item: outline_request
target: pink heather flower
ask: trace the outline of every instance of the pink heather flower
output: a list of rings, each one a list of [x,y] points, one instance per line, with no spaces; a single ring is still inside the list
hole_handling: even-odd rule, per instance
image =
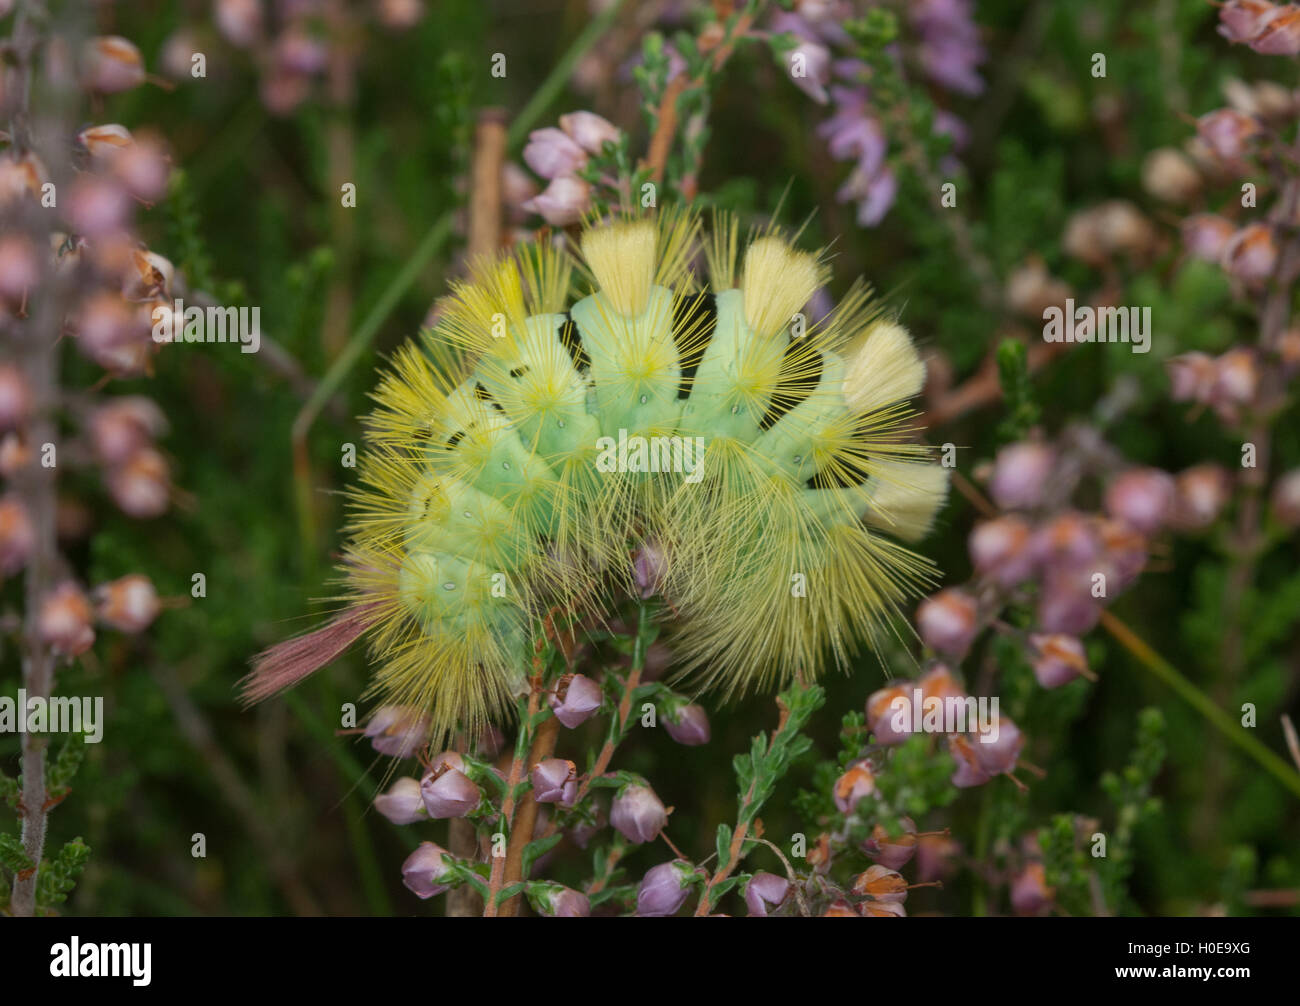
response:
[[[25,506],[16,496],[7,495],[0,498],[0,575],[9,576],[21,570],[26,564],[35,546],[35,531]]]
[[[1046,914],[1051,905],[1055,893],[1046,883],[1045,871],[1042,863],[1030,863],[1013,881],[1010,894],[1011,904],[1017,915],[1026,916],[1038,916]]]
[[[767,872],[754,873],[746,884],[744,891],[744,898],[751,917],[766,917],[769,913],[769,908],[779,907],[788,895],[791,886],[787,879]]]
[[[161,409],[150,399],[140,396],[126,396],[110,400],[94,412],[90,420],[89,431],[96,455],[105,464],[117,464],[126,460],[139,448],[149,445],[153,437],[165,431],[167,424]]]
[[[603,701],[603,695],[599,685],[591,679],[581,674],[575,674],[567,682],[561,681],[555,694],[550,697],[549,702],[556,717],[566,728],[573,729],[592,717],[599,711]]]
[[[314,74],[322,72],[327,66],[329,53],[327,45],[322,39],[311,34],[300,25],[290,25],[277,38],[274,45],[273,57],[278,66],[287,72],[302,74]]]
[[[1007,716],[1003,715],[998,718],[995,728],[986,733],[975,734],[972,740],[972,748],[976,760],[982,769],[992,775],[1008,773],[1014,770],[1025,740],[1019,729]]]
[[[158,452],[147,446],[136,450],[126,462],[111,471],[107,477],[108,488],[115,502],[127,515],[140,519],[145,519],[159,516],[166,511],[170,496],[170,480],[166,462]]]
[[[1032,576],[1035,564],[1031,548],[1032,531],[1028,523],[1018,516],[1012,514],[981,522],[976,525],[969,538],[969,550],[975,572],[1005,588],[1014,586]]]
[[[15,234],[0,239],[0,296],[15,304],[21,303],[28,291],[38,283],[40,276],[40,269],[35,250],[30,240],[23,235]]]
[[[171,171],[170,162],[162,143],[148,136],[141,136],[139,140],[117,155],[112,162],[113,174],[125,187],[131,195],[145,203],[151,204],[161,199],[166,193]]]
[[[587,154],[579,144],[561,129],[549,127],[530,132],[529,141],[523,151],[523,160],[534,172],[543,178],[550,180],[573,175],[587,163]]]
[[[1083,644],[1077,637],[1063,634],[1047,634],[1037,633],[1030,635],[1029,640],[1034,652],[1032,664],[1036,680],[1045,690],[1059,687],[1087,672],[1087,662]]]
[[[524,205],[539,193],[540,189],[533,177],[513,162],[505,162],[502,174],[502,194],[503,202],[512,218],[520,218],[525,214]],[[522,222],[521,218],[515,222]]]
[[[423,746],[428,734],[431,720],[428,714],[411,707],[387,705],[378,708],[373,712],[366,726],[364,735],[369,738],[373,749],[381,754],[397,758],[409,758]]]
[[[990,494],[1001,509],[1033,508],[1041,504],[1045,487],[1055,464],[1055,452],[1046,445],[1030,441],[1025,441],[1003,447],[997,454],[989,487]]]
[[[1092,629],[1100,618],[1100,600],[1091,595],[1091,574],[1087,572],[1059,573],[1050,573],[1044,582],[1037,606],[1036,618],[1039,625],[1045,632],[1081,635]]]
[[[537,763],[532,769],[531,780],[535,800],[539,803],[560,803],[568,807],[575,801],[577,793],[576,766],[572,761],[558,758],[550,758]]]
[[[572,177],[559,177],[552,180],[543,192],[522,205],[525,210],[539,214],[552,226],[563,227],[578,222],[590,206],[590,186],[580,179]]]
[[[590,917],[591,907],[587,896],[570,888],[554,885],[539,899],[541,914],[546,917]]]
[[[217,27],[221,34],[236,47],[247,48],[255,44],[261,36],[262,28],[262,14],[260,0],[216,0],[215,19]]]
[[[50,592],[41,604],[37,625],[39,640],[56,654],[67,657],[75,657],[86,651],[94,642],[95,634],[91,625],[93,614],[89,600],[77,585],[71,582],[64,582]]]
[[[603,117],[588,111],[576,111],[559,117],[560,128],[583,150],[592,155],[601,154],[605,142],[618,143],[622,135],[619,129]]]
[[[444,849],[432,842],[425,841],[402,863],[403,884],[421,899],[426,899],[442,893],[449,889],[449,885],[437,883],[439,879],[449,872],[450,868],[443,858],[447,853]]]
[[[133,137],[127,128],[119,124],[105,124],[86,128],[78,133],[76,138],[78,145],[82,146],[94,159],[110,158],[133,144]]]
[[[1214,382],[1215,372],[1214,360],[1207,354],[1197,351],[1193,351],[1169,358],[1165,363],[1171,385],[1171,398],[1175,401],[1189,401],[1206,402]]]
[[[126,224],[130,215],[130,204],[128,195],[121,185],[114,181],[94,175],[82,175],[73,184],[68,197],[66,216],[69,224],[76,233],[89,237],[105,237],[120,231]]]
[[[909,682],[891,685],[872,693],[867,700],[866,709],[867,722],[878,743],[889,745],[902,743],[911,735],[913,723],[911,704],[913,700],[913,685]]]
[[[1231,480],[1226,468],[1210,462],[1187,468],[1176,477],[1175,519],[1181,528],[1189,530],[1202,530],[1215,522],[1227,501],[1231,491]]]
[[[1277,248],[1271,226],[1264,224],[1251,224],[1237,231],[1226,243],[1221,254],[1220,264],[1229,275],[1252,287],[1259,287],[1273,275],[1277,258]]]
[[[1077,512],[1068,510],[1056,515],[1036,529],[1031,540],[1030,549],[1036,562],[1041,565],[1072,570],[1095,561],[1101,548],[1094,521]]]
[[[1168,473],[1152,468],[1134,468],[1125,472],[1112,481],[1106,489],[1105,504],[1108,513],[1144,534],[1149,535],[1160,529],[1171,515],[1175,499],[1175,482]]]
[[[882,824],[875,825],[870,838],[862,843],[862,850],[878,864],[893,870],[899,869],[911,859],[917,847],[916,825],[910,818],[904,817],[900,822],[903,826],[902,834],[893,837]]]
[[[423,799],[420,781],[412,777],[401,777],[393,782],[388,791],[375,797],[373,802],[376,810],[391,822],[398,825],[408,824],[427,819],[428,815]]]
[[[131,89],[144,82],[146,76],[142,57],[138,48],[128,40],[119,36],[103,36],[89,39],[83,47],[83,84],[88,90],[101,94],[112,94]]]
[[[1219,9],[1220,26],[1218,32],[1231,42],[1238,43],[1248,42],[1260,35],[1271,20],[1279,15],[1284,9],[1264,0],[1228,0]]]
[[[958,788],[970,788],[982,785],[989,781],[991,775],[981,764],[977,758],[974,749],[978,745],[971,742],[967,737],[957,734],[952,734],[947,737],[949,750],[957,766],[951,779],[952,784]]]
[[[1125,522],[1114,520],[1102,520],[1097,527],[1105,562],[1109,565],[1111,581],[1109,586],[1112,591],[1117,592],[1127,588],[1136,578],[1145,565],[1147,557],[1147,545],[1145,537]]]
[[[1238,161],[1245,152],[1248,140],[1260,131],[1259,124],[1252,118],[1234,109],[1218,109],[1200,117],[1197,121],[1197,133],[1218,158],[1225,161]]]
[[[966,654],[978,631],[977,614],[977,604],[973,597],[958,588],[948,588],[924,600],[918,608],[916,620],[920,635],[925,644],[940,654],[959,660]]]
[[[161,609],[157,593],[149,578],[140,574],[131,574],[101,585],[95,589],[96,615],[100,621],[122,632],[131,633],[141,632],[154,621]]]
[[[1181,235],[1184,246],[1189,254],[1195,258],[1218,264],[1222,259],[1223,252],[1228,242],[1236,232],[1236,228],[1226,218],[1213,214],[1202,213],[1187,217],[1181,224]]]
[[[1279,477],[1274,486],[1270,497],[1270,501],[1273,517],[1285,527],[1292,528],[1300,525],[1300,469],[1294,469]]]
[[[819,42],[803,40],[786,56],[788,69],[792,82],[802,91],[819,104],[826,104],[828,99],[827,86],[830,81],[831,57],[829,49]]]
[[[479,789],[460,769],[448,767],[440,771],[436,769],[426,774],[421,782],[421,790],[424,803],[430,817],[436,819],[464,817],[478,806],[480,795]]]
[[[377,7],[377,15],[382,25],[391,30],[403,30],[414,26],[424,15],[423,6],[421,0],[379,0]]]
[[[689,864],[679,859],[658,865],[647,872],[638,887],[637,900],[637,915],[645,917],[662,917],[674,915],[685,902],[690,890],[691,869]]]
[[[843,813],[852,813],[860,800],[872,795],[875,791],[874,777],[868,766],[862,761],[850,766],[835,782],[832,793],[837,808]]]
[[[860,903],[856,913],[862,917],[906,917],[906,911],[903,902],[875,900]]]
[[[1267,21],[1258,35],[1249,41],[1249,47],[1260,54],[1285,55],[1295,56],[1300,53],[1300,9],[1294,4],[1289,4]]]
[[[638,844],[653,841],[667,823],[667,813],[663,803],[649,787],[632,784],[623,787],[615,797],[610,814],[610,824],[631,842]]]
[[[664,724],[669,734],[677,743],[687,746],[697,746],[707,744],[710,739],[710,727],[706,711],[698,704],[691,704],[678,709],[675,716],[671,715],[665,717]]]
[[[1254,403],[1257,395],[1260,375],[1255,351],[1247,347],[1239,347],[1227,351],[1215,360],[1213,366],[1213,379],[1207,399],[1225,420],[1236,421],[1238,407],[1247,407]]]
[[[30,415],[32,404],[32,399],[27,379],[19,368],[11,364],[0,364],[0,429],[10,430],[22,425]]]

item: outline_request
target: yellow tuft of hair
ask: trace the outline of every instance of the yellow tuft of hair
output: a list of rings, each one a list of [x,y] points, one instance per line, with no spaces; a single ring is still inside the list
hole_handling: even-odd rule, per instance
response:
[[[926,536],[932,528],[935,517],[947,499],[950,471],[941,465],[912,463],[900,461],[879,461],[873,466],[870,505],[862,517],[867,524],[887,531],[906,542],[917,542]]]
[[[741,285],[746,323],[761,338],[770,338],[789,325],[794,315],[806,304],[822,281],[824,272],[816,257],[806,252],[796,251],[780,238],[767,236],[756,239],[746,251]]]
[[[843,389],[845,399],[851,410],[860,413],[869,413],[917,395],[924,385],[925,368],[906,330],[894,321],[880,320],[870,326],[844,349],[846,365]]]
[[[585,231],[581,240],[582,254],[604,297],[620,315],[630,318],[639,316],[646,308],[655,278],[658,229],[650,219],[614,223]]]

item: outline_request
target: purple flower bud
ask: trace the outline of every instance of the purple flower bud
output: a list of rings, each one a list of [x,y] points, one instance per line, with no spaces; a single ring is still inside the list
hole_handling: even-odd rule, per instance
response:
[[[627,785],[620,790],[614,800],[610,815],[610,824],[630,841],[638,844],[654,840],[666,824],[667,814],[664,804],[649,787],[638,785]]]
[[[663,585],[667,570],[667,556],[659,545],[653,542],[646,542],[636,552],[633,558],[633,578],[641,598],[647,599],[659,592]]]
[[[789,894],[790,884],[786,878],[764,872],[760,872],[753,875],[747,883],[744,892],[744,898],[751,916],[767,917],[769,906],[778,907]]]
[[[1169,358],[1165,363],[1171,385],[1171,396],[1174,401],[1206,401],[1214,381],[1214,361],[1209,355],[1198,351],[1193,351]]]
[[[550,180],[573,175],[586,164],[587,155],[583,148],[561,129],[549,127],[532,131],[522,156],[526,164],[537,174],[543,178]]]
[[[1181,529],[1196,531],[1206,529],[1217,520],[1231,493],[1231,477],[1224,467],[1211,463],[1203,463],[1184,470],[1176,478],[1175,521]]]
[[[689,880],[692,871],[689,864],[681,860],[675,860],[658,865],[647,872],[638,888],[637,899],[637,915],[645,917],[661,917],[673,915],[685,902],[690,890]]]
[[[1220,264],[1233,277],[1252,288],[1261,288],[1274,273],[1278,252],[1272,229],[1268,224],[1251,224],[1240,229],[1226,242],[1221,255]]]
[[[1260,35],[1271,20],[1285,9],[1263,0],[1228,0],[1219,9],[1220,24],[1218,32],[1230,41],[1239,43],[1248,42]]]
[[[535,764],[531,774],[534,798],[539,803],[552,803],[557,802],[567,806],[573,803],[577,795],[576,766],[572,761],[558,758],[550,758]]]
[[[696,746],[706,744],[710,741],[710,725],[705,710],[697,703],[678,708],[675,721],[671,715],[665,718],[665,726],[669,734],[676,742],[688,746]]]
[[[1043,688],[1050,689],[1066,684],[1087,671],[1087,663],[1083,644],[1076,636],[1058,634],[1031,634],[1029,640],[1034,650],[1033,671],[1038,682]]]
[[[589,917],[591,909],[587,896],[570,888],[554,885],[538,899],[540,913],[546,917]]]
[[[577,177],[562,176],[552,180],[544,191],[521,205],[524,210],[541,215],[551,226],[562,227],[578,222],[591,205],[590,186]]]
[[[1165,472],[1152,468],[1135,468],[1127,471],[1111,482],[1106,491],[1105,502],[1107,512],[1144,534],[1151,534],[1163,526],[1172,511],[1175,495],[1174,479]]]
[[[1250,40],[1249,47],[1260,54],[1288,55],[1293,56],[1300,54],[1300,11],[1293,3],[1279,9],[1277,14],[1269,19],[1257,36]]]
[[[577,145],[590,154],[602,153],[603,145],[606,141],[618,143],[622,132],[606,119],[589,111],[576,111],[559,117],[560,127]]]
[[[429,716],[411,707],[395,706],[380,706],[372,715],[365,729],[365,736],[371,739],[372,746],[378,753],[399,758],[409,758],[421,747],[427,738],[430,722]]]
[[[925,644],[937,652],[957,660],[964,656],[978,632],[977,605],[973,597],[958,588],[948,588],[924,600],[918,608],[916,619],[921,637]]]
[[[480,795],[479,788],[459,769],[443,766],[426,774],[421,783],[422,796],[429,816],[434,819],[463,817],[478,806]]]
[[[374,798],[375,809],[393,823],[399,825],[412,823],[427,818],[420,781],[412,777],[403,777],[396,779],[387,792]]]
[[[1003,447],[998,453],[989,487],[991,496],[1001,509],[1034,508],[1042,502],[1043,492],[1055,464],[1055,455],[1051,448],[1035,442],[1021,442]]]
[[[913,699],[913,688],[910,681],[880,689],[870,695],[866,705],[867,721],[878,743],[889,745],[903,743],[912,734],[913,722],[911,707]]]
[[[446,851],[434,843],[425,841],[402,863],[403,884],[421,899],[427,899],[448,890],[450,885],[437,884],[437,881],[451,869],[443,860]]]
[[[1245,152],[1247,141],[1260,130],[1259,124],[1252,118],[1235,109],[1220,109],[1201,116],[1197,121],[1196,127],[1199,136],[1217,157],[1225,161],[1237,161]]]
[[[1101,553],[1101,544],[1094,521],[1074,511],[1066,511],[1055,516],[1035,530],[1030,548],[1036,562],[1054,569],[1074,570],[1095,562]]]
[[[556,691],[549,700],[553,712],[562,725],[570,729],[576,728],[598,712],[603,702],[603,695],[599,685],[591,679],[581,674],[575,674],[566,682],[562,679]]]

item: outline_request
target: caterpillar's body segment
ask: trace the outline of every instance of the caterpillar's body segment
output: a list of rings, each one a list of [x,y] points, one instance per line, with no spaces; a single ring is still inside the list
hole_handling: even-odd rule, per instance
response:
[[[912,541],[924,534],[946,494],[946,474],[905,441],[903,402],[920,390],[923,368],[903,329],[872,314],[859,287],[819,328],[792,339],[789,324],[825,277],[817,259],[770,235],[751,242],[738,275],[735,225],[718,228],[708,255],[713,290],[697,289],[687,270],[699,223],[687,214],[664,214],[659,221],[624,221],[587,230],[580,246],[596,289],[569,306],[570,260],[550,247],[478,267],[473,281],[455,287],[426,351],[407,346],[377,390],[362,487],[355,491],[346,567],[353,610],[364,611],[379,668],[373,687],[389,701],[428,709],[438,736],[494,718],[521,681],[531,623],[552,603],[599,613],[610,586],[630,586],[628,550],[649,542],[664,557],[661,589],[681,618],[672,645],[682,668],[732,694],[822,670],[829,652],[839,662],[880,628],[898,601],[930,575],[927,563],[879,531]]]

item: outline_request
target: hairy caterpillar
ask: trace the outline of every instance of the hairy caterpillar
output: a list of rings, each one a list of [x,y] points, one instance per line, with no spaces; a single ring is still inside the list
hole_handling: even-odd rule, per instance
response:
[[[316,633],[277,645],[259,658],[244,694],[259,699],[304,677],[366,631],[377,666],[371,693],[428,712],[435,738],[494,719],[522,683],[532,625],[551,603],[600,614],[613,590],[630,588],[629,548],[646,544],[656,558],[657,585],[677,613],[673,652],[696,683],[732,694],[780,683],[800,669],[811,678],[879,630],[896,604],[929,576],[929,564],[894,539],[920,539],[946,495],[948,474],[908,440],[906,400],[920,391],[925,371],[904,329],[880,315],[860,282],[819,325],[805,326],[799,313],[825,277],[824,263],[771,230],[754,237],[741,257],[737,222],[719,215],[706,241],[694,214],[662,210],[658,216],[591,226],[581,235],[578,261],[549,245],[529,246],[501,259],[476,263],[471,281],[453,285],[432,335],[402,348],[375,393],[360,487],[353,490],[344,614]],[[710,283],[701,288],[690,266],[702,243]],[[593,291],[568,304],[575,265]]]

